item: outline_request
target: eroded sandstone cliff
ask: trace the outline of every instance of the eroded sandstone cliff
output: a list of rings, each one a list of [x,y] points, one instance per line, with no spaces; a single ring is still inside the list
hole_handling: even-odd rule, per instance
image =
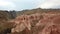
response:
[[[20,16],[16,17],[17,18],[11,21],[14,22],[16,26],[14,29],[13,27],[11,31],[12,33],[13,34],[60,34],[60,13],[56,12],[49,12],[45,13],[41,13],[43,14],[37,13],[29,15],[26,15],[24,14]]]

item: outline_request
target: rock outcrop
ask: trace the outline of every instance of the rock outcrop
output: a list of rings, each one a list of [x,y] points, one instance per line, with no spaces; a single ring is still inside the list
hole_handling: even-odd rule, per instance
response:
[[[11,21],[14,23],[15,23],[16,27],[12,28],[11,32],[14,34],[60,34],[60,13],[55,13],[57,12],[53,13],[55,12],[49,12],[45,13],[41,13],[43,14],[37,13],[29,15],[24,15],[26,14],[16,17],[17,18]]]

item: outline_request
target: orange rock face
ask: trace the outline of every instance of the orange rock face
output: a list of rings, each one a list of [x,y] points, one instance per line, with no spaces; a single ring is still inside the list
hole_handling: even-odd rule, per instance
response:
[[[16,27],[12,29],[12,33],[17,32],[20,34],[60,34],[60,14],[56,13],[53,13],[49,12],[51,13],[47,13],[39,14],[39,13],[28,15],[23,15],[19,16],[15,19],[11,22],[14,22],[16,25]]]

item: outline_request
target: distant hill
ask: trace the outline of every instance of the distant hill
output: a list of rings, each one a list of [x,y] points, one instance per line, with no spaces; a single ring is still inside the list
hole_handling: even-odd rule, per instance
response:
[[[16,16],[16,12],[14,11],[9,11],[11,12],[5,11],[0,11],[0,18],[3,19],[8,19],[6,20],[10,19],[14,19]]]
[[[39,14],[46,12],[44,13],[49,12],[56,12],[60,13],[60,9],[46,9],[36,8],[38,9],[27,10],[17,11],[17,16],[24,14],[28,14],[28,15],[36,13],[41,13]]]

